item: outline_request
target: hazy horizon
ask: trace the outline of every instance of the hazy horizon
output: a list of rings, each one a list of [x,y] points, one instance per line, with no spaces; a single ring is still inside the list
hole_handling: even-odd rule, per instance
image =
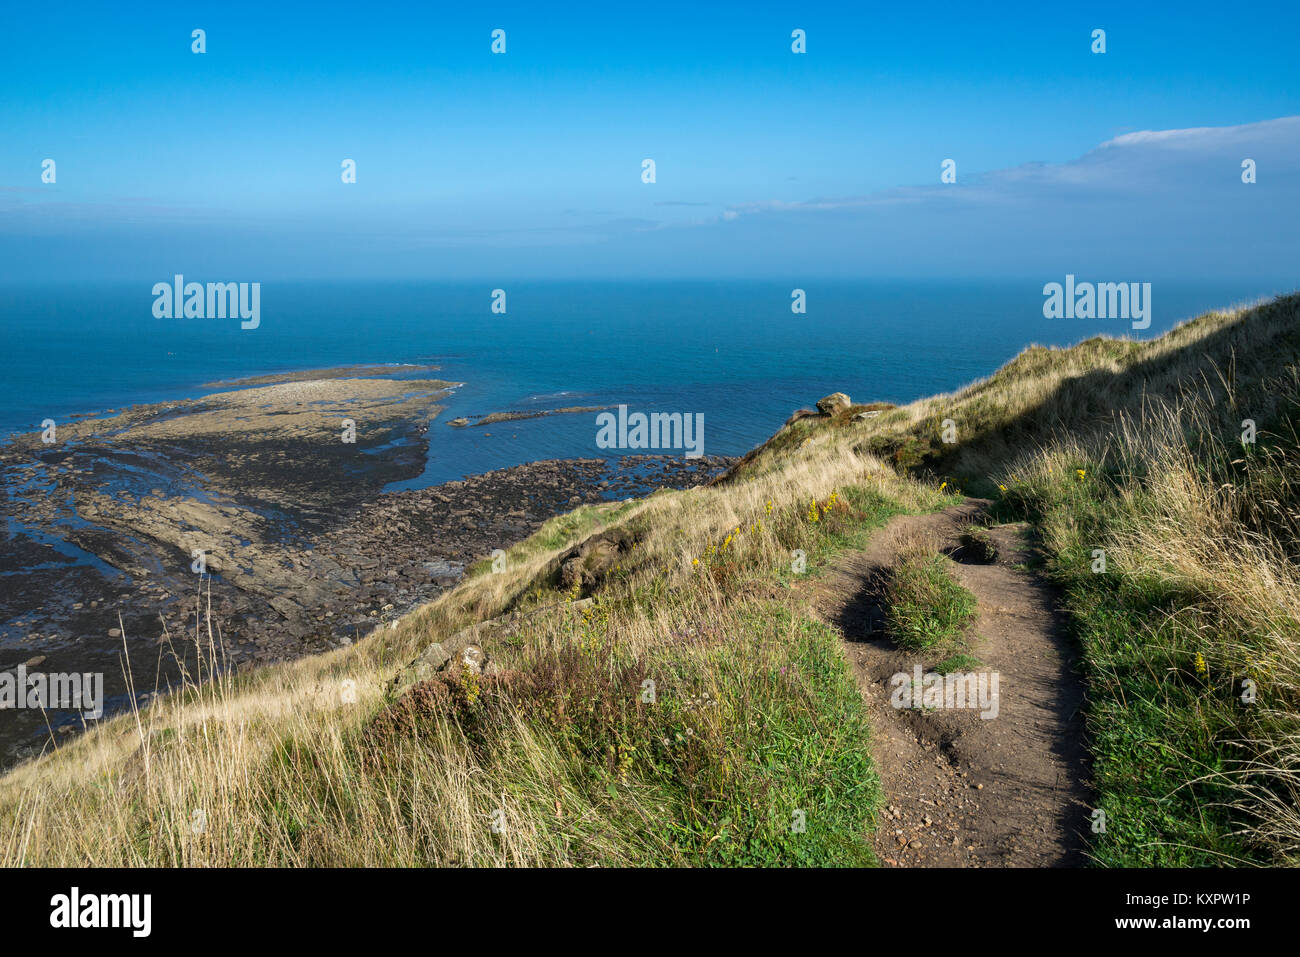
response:
[[[1252,7],[1249,16],[1207,4],[1180,5],[1180,17],[1108,3],[1077,12],[1016,3],[994,13],[945,7],[863,12],[819,7],[703,10],[669,3],[644,12],[570,6],[558,13],[502,5],[487,13],[324,4],[313,18],[239,2],[181,11],[149,3],[110,12],[84,3],[23,11],[24,28],[0,37],[0,78],[7,95],[0,149],[0,280],[153,279],[176,273],[237,279],[581,279],[1050,278],[1068,273],[1125,281],[1190,275],[1297,286],[1295,210],[1300,209],[1300,87],[1290,46],[1300,15],[1293,5]],[[493,30],[505,30],[505,52],[492,53]],[[655,182],[642,182],[643,160],[655,160]],[[193,53],[193,30],[203,29],[204,53]],[[1092,52],[1096,30],[1105,29],[1105,52]],[[355,182],[343,182],[343,161],[355,162]],[[1244,161],[1254,161],[1255,182],[1242,182]],[[42,181],[45,160],[54,160],[54,182]],[[793,31],[803,31],[804,53],[793,52]],[[948,159],[955,182],[940,182]]]

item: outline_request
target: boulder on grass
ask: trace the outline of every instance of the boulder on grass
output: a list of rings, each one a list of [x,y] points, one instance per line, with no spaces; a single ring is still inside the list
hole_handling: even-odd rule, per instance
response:
[[[847,409],[852,405],[850,398],[842,392],[837,392],[826,396],[816,403],[818,409],[822,414],[830,416]]]

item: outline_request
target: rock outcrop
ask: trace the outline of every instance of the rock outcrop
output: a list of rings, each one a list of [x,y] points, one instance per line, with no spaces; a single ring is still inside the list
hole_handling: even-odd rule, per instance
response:
[[[469,626],[438,642],[432,643],[425,648],[394,677],[389,686],[394,697],[400,697],[416,685],[436,677],[456,679],[466,672],[477,675],[492,676],[499,674],[501,670],[484,646],[494,646],[520,632],[525,626],[538,624],[546,618],[558,615],[579,613],[594,603],[590,599],[545,606],[526,612],[515,612]]]
[[[852,404],[849,396],[841,392],[834,392],[819,400],[816,404],[819,411],[824,415],[834,415],[839,412],[848,409]]]

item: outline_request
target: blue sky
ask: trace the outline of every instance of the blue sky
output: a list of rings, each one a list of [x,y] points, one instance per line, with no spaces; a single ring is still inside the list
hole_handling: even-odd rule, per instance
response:
[[[151,278],[175,272],[240,279],[351,277],[507,278],[809,276],[1021,276],[1070,271],[1295,281],[1300,270],[1300,71],[1294,66],[1300,7],[1288,4],[611,4],[226,4],[67,4],[10,6],[0,46],[0,278]],[[1240,161],[1257,160],[1258,183],[1240,183]],[[342,159],[357,161],[357,184],[340,183]],[[939,183],[940,163],[956,160],[958,183]],[[490,53],[492,29],[506,29],[507,53]],[[790,52],[792,29],[806,30],[808,53]],[[1090,52],[1092,29],[1106,29],[1107,53]],[[190,52],[192,29],[207,31],[207,53]],[[43,159],[56,159],[57,183],[40,183]],[[657,161],[657,183],[640,182],[644,157]]]

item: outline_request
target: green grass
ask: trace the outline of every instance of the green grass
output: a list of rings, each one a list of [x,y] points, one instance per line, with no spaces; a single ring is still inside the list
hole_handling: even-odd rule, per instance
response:
[[[1031,347],[983,382],[882,415],[858,444],[911,471],[996,500],[991,514],[1000,521],[1028,521],[1044,551],[1022,567],[1048,575],[1060,586],[1087,690],[1086,719],[1097,805],[1106,812],[1106,828],[1091,835],[1090,854],[1107,866],[1211,866],[1237,863],[1296,864],[1300,837],[1300,706],[1297,544],[1300,538],[1300,354],[1300,296],[1292,295],[1249,307],[1206,314],[1148,342],[1097,337],[1064,349]],[[899,615],[906,637],[921,646],[943,628],[918,599]],[[956,422],[958,442],[940,443],[941,422]],[[1246,676],[1259,687],[1258,704],[1241,701]],[[1257,425],[1257,443],[1242,442],[1246,419]],[[1093,572],[1097,548],[1107,550],[1107,568]]]
[[[724,690],[732,718],[727,734],[735,736],[730,748],[736,772],[725,792],[718,840],[703,838],[708,828],[694,830],[694,843],[706,864],[725,865],[865,866],[875,863],[868,841],[881,795],[871,755],[869,726],[857,685],[844,663],[839,634],[818,621],[792,616],[783,606],[771,605],[748,614],[750,640],[728,646],[736,657],[721,669],[733,687]]]
[[[880,795],[870,753],[868,724],[857,687],[841,656],[839,634],[821,623],[771,602],[737,604],[709,623],[709,629],[636,655],[619,644],[611,620],[598,610],[576,627],[569,643],[531,659],[524,680],[499,690],[489,682],[470,690],[453,685],[437,705],[405,714],[412,720],[384,723],[357,747],[353,760],[359,774],[367,755],[410,754],[431,742],[435,726],[450,719],[461,729],[480,766],[509,765],[520,744],[512,725],[519,718],[554,757],[545,793],[560,793],[598,811],[599,832],[585,821],[559,820],[544,806],[527,808],[529,818],[554,828],[544,837],[554,857],[578,865],[634,860],[640,866],[869,866],[875,863],[869,843]],[[535,788],[521,781],[512,801],[537,803]],[[654,681],[653,701],[646,701],[646,681]]]
[[[984,666],[979,659],[971,655],[963,653],[958,653],[943,660],[934,665],[933,670],[939,674],[944,675],[961,672],[971,672]]]
[[[616,864],[625,859],[652,866],[869,866],[876,863],[869,844],[881,795],[870,751],[869,723],[858,687],[843,657],[839,633],[796,606],[742,597],[764,582],[790,583],[790,570],[746,558],[740,539],[754,533],[752,525],[708,553],[690,588],[667,588],[664,575],[646,578],[634,558],[606,583],[593,608],[543,648],[512,648],[508,668],[527,680],[485,684],[478,694],[451,684],[429,711],[403,709],[402,721],[382,719],[373,737],[359,742],[353,760],[359,768],[370,754],[407,754],[433,738],[433,728],[451,721],[466,737],[481,767],[515,765],[509,752],[520,748],[513,723],[522,719],[529,735],[559,759],[551,773],[561,776],[547,787],[598,811],[601,833],[588,833],[579,821],[543,838],[555,859],[577,864]],[[820,573],[840,551],[865,544],[871,534],[904,509],[895,501],[865,487],[848,487],[804,507],[765,516],[781,542],[805,552],[808,576]],[[695,622],[667,641],[634,650],[621,640],[622,622],[642,619],[649,610]],[[702,611],[701,594],[718,585],[722,601]],[[530,808],[526,817],[551,825],[546,808]],[[643,700],[647,680],[654,682],[654,702]],[[515,800],[527,801],[533,788],[522,784]]]
[[[835,556],[847,550],[864,548],[876,530],[882,527],[893,517],[908,513],[898,503],[870,489],[849,485],[837,494],[837,504],[844,506],[821,515],[817,522],[808,523],[803,512],[793,518],[794,531],[788,527],[782,529],[793,549],[796,539],[807,556],[807,570],[803,575],[816,577],[826,570]],[[789,576],[783,566],[779,573],[788,580]]]
[[[951,560],[940,554],[912,551],[904,554],[892,572],[886,595],[886,618],[890,633],[899,646],[914,652],[927,653],[955,651],[962,643],[963,631],[976,615],[975,596],[953,578]]]
[[[1109,540],[1116,525],[1130,519],[1125,504],[1103,483],[1070,482],[1038,490],[1034,504],[1041,525],[1057,532],[1047,571],[1062,588],[1072,631],[1078,640],[1089,701],[1087,728],[1097,806],[1106,812],[1106,832],[1093,834],[1089,853],[1102,865],[1134,867],[1212,866],[1265,859],[1236,833],[1246,823],[1228,807],[1236,795],[1214,776],[1230,769],[1243,754],[1232,742],[1242,734],[1246,714],[1231,682],[1213,682],[1198,668],[1197,653],[1205,647],[1204,624],[1196,610],[1197,598],[1154,576],[1139,577],[1109,563],[1106,574],[1092,572],[1092,544]]]

